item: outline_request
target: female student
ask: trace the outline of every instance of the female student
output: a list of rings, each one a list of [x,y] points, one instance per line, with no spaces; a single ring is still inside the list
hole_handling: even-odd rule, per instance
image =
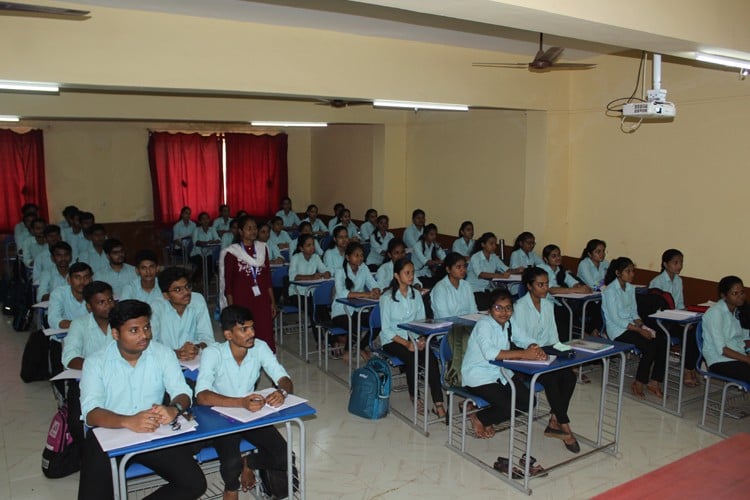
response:
[[[339,202],[333,205],[333,211],[334,217],[329,220],[328,225],[328,232],[333,234],[333,230],[340,224],[341,211],[345,209],[345,205]]]
[[[316,241],[312,235],[308,234],[301,234],[297,241],[297,245],[291,259],[289,269],[289,281],[306,281],[322,279],[330,279],[331,273],[316,253],[315,248]],[[306,295],[304,288],[300,289],[295,284],[290,284],[288,288],[288,298],[289,304],[297,304],[297,297],[298,293],[308,301],[307,307],[308,313],[312,316],[313,309],[312,298]]]
[[[586,285],[578,281],[570,272],[563,268],[561,264],[562,260],[561,250],[557,245],[551,244],[544,247],[542,254],[544,262],[542,265],[538,266],[547,272],[549,281],[549,294],[564,293],[591,293],[591,289]],[[570,341],[570,311],[555,299],[551,297],[555,305],[554,310],[555,321],[559,332],[563,341]]]
[[[230,211],[228,205],[224,204],[220,204],[218,208],[219,212],[219,217],[213,221],[212,227],[216,230],[218,236],[222,238],[224,234],[229,233],[230,225],[232,220],[230,215]]]
[[[370,243],[370,250],[366,262],[371,271],[376,271],[378,267],[384,262],[389,242],[395,237],[392,233],[388,231],[389,227],[389,219],[387,215],[379,215],[376,220],[376,229],[371,235],[369,239]]]
[[[271,245],[268,243],[270,238],[271,229],[270,225],[266,223],[258,227],[258,234],[257,239],[261,242],[266,244],[269,257],[270,264],[283,264],[285,260],[279,249],[276,245]]]
[[[283,223],[283,227],[288,230],[296,229],[301,222],[298,216],[292,209],[292,202],[289,197],[285,197],[280,201],[281,209],[274,215],[281,218]]]
[[[490,304],[487,291],[491,285],[490,280],[497,278],[508,278],[510,275],[509,269],[499,258],[496,253],[497,245],[497,238],[492,232],[485,232],[476,242],[474,246],[474,252],[471,256],[469,263],[467,282],[471,285],[475,298],[479,310],[487,310]]]
[[[519,234],[514,242],[513,251],[510,258],[510,267],[515,270],[519,270],[532,266],[537,266],[543,263],[542,259],[533,251],[536,244],[535,237],[531,232],[526,231]]]
[[[406,258],[406,247],[402,239],[394,238],[388,242],[386,253],[386,258],[383,264],[377,270],[375,278],[379,289],[384,290],[390,287],[394,272],[393,273],[394,262]],[[414,277],[413,287],[421,289],[422,285],[418,278]]]
[[[306,234],[312,235],[312,227],[310,223],[306,221],[302,221],[298,227],[299,235]],[[315,253],[321,257],[325,254],[324,253],[319,244],[317,240],[314,240]],[[290,251],[296,251],[298,244],[298,239],[293,239],[290,247]]]
[[[725,376],[745,381],[750,383],[750,355],[746,354],[746,350],[750,345],[749,331],[742,328],[736,314],[737,308],[745,304],[745,292],[742,280],[735,276],[726,276],[720,280],[718,288],[721,299],[704,314],[702,321],[703,333],[703,354],[710,370]]]
[[[360,242],[350,242],[347,246],[345,252],[345,258],[341,270],[335,274],[335,299],[355,299],[359,298],[380,299],[380,290],[375,280],[364,262],[364,250]],[[332,322],[338,327],[348,330],[349,326],[349,318],[355,310],[339,302],[334,300],[331,309]],[[364,349],[368,344],[366,336],[364,339],[360,339],[361,355],[365,360],[369,359],[369,355]],[[365,311],[362,315],[362,325],[369,325],[369,313]],[[352,336],[352,348],[355,340]]]
[[[465,280],[467,270],[466,257],[455,252],[451,252],[445,257],[444,266],[447,275],[439,281],[430,292],[431,300],[431,305],[435,318],[446,318],[452,316],[458,316],[477,312],[477,307],[471,287]]]
[[[413,248],[416,246],[419,239],[422,235],[425,227],[425,212],[420,209],[415,209],[412,214],[412,224],[406,228],[403,234],[403,240],[408,248]]]
[[[318,207],[314,204],[309,204],[306,211],[307,216],[302,222],[306,221],[310,223],[312,227],[313,235],[318,236],[323,236],[328,233],[327,227],[318,217]]]
[[[632,385],[632,393],[643,400],[645,396],[643,390],[644,386],[660,399],[663,395],[660,384],[664,380],[665,370],[665,358],[666,340],[663,335],[657,335],[653,329],[645,326],[638,315],[635,296],[635,289],[632,284],[635,269],[632,261],[626,257],[619,257],[611,262],[604,280],[606,287],[602,295],[602,307],[605,317],[607,334],[612,339],[635,345],[642,352],[636,375],[636,380]]]
[[[546,271],[538,267],[530,267],[523,272],[522,281],[528,292],[516,302],[512,319],[512,340],[515,345],[522,348],[535,346],[546,347],[559,343],[558,331],[554,320],[553,303],[546,298],[549,292],[549,280]],[[574,453],[580,452],[580,447],[571,429],[568,409],[576,384],[576,376],[571,368],[567,368],[542,374],[538,379],[544,387],[546,396],[551,408],[551,417],[544,433],[546,437],[561,439],[568,450]]]
[[[221,248],[222,250],[226,248],[231,245],[239,232],[236,219],[232,219],[229,226],[229,230],[221,236]]]
[[[256,337],[266,342],[275,353],[275,344],[273,326],[273,319],[277,313],[274,295],[272,288],[270,266],[266,244],[257,240],[258,230],[256,220],[249,216],[244,216],[238,219],[239,232],[234,244],[230,245],[225,251],[223,262],[223,285],[222,289],[227,305],[238,304],[251,310],[254,318],[254,325]]]
[[[366,211],[364,218],[364,223],[360,226],[359,233],[362,241],[366,242],[369,241],[370,237],[377,229],[377,223],[378,213],[375,209],[371,208]]]
[[[430,373],[439,373],[437,360],[426,345],[425,339],[422,337],[415,343],[410,340],[407,332],[397,327],[398,324],[412,321],[425,319],[425,311],[423,302],[419,292],[412,287],[414,279],[414,264],[404,259],[394,262],[394,272],[390,288],[383,293],[380,299],[381,329],[380,337],[383,349],[388,353],[399,358],[405,365],[407,380],[407,387],[412,401],[414,401],[414,354],[415,347],[419,352],[418,358],[420,367],[424,365],[426,359],[429,364]],[[439,377],[429,377],[429,388],[434,406],[433,412],[440,417],[444,417],[446,412],[443,403],[443,394]],[[419,412],[424,412],[424,402],[419,400],[415,403]]]
[[[276,245],[279,251],[286,250],[292,251],[291,244],[292,240],[288,232],[283,229],[283,225],[284,223],[282,218],[278,216],[274,216],[270,222],[271,231],[269,236],[268,245]]]
[[[192,277],[193,282],[202,284],[202,278],[204,271],[209,279],[213,276],[214,264],[212,245],[219,245],[221,240],[213,226],[208,212],[201,212],[198,217],[199,225],[194,231],[192,236],[193,244],[193,248],[190,255],[190,259],[194,267],[195,271]],[[206,256],[205,260],[206,270],[203,269],[204,261],[202,256]]]
[[[180,218],[173,227],[173,240],[176,248],[181,248],[182,240],[183,238],[192,237],[196,227],[196,224],[190,220],[191,215],[191,211],[190,207],[184,206],[180,212]]]
[[[346,229],[342,226],[337,226],[332,232],[333,239],[332,240],[329,249],[325,250],[323,261],[327,268],[335,276],[338,270],[342,269],[346,248],[349,242],[349,237]]]
[[[340,211],[339,221],[338,225],[343,227],[347,230],[348,238],[353,239],[359,240],[358,227],[351,221],[351,213],[349,209],[344,209]]]
[[[472,221],[464,221],[461,225],[458,234],[458,238],[453,242],[452,251],[460,254],[469,259],[474,252],[475,242],[473,239],[474,235],[474,227]]]
[[[415,273],[426,287],[430,288],[439,280],[442,274],[442,270],[438,271],[445,257],[445,251],[441,249],[437,241],[437,227],[433,224],[428,224],[416,244],[412,249],[412,262],[414,263]]]
[[[656,276],[649,284],[649,288],[657,288],[672,295],[676,309],[685,309],[682,280],[679,275],[683,267],[683,253],[676,249],[668,249],[662,255],[661,265],[662,273]],[[695,370],[698,354],[697,344],[695,340],[695,328],[689,328],[684,348],[685,361],[684,384],[688,387],[695,387],[699,385],[699,379]],[[670,335],[676,335],[681,339],[683,330],[681,325],[675,325],[674,334],[669,327]]]
[[[588,241],[582,253],[577,272],[578,278],[593,290],[599,291],[604,283],[604,280],[609,266],[609,262],[605,260],[606,250],[606,244],[603,240],[593,239]]]

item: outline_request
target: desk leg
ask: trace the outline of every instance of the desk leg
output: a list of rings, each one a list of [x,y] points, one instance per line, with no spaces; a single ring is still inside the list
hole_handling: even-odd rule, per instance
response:
[[[684,383],[685,361],[686,350],[687,340],[687,333],[692,324],[685,324],[683,330],[681,349],[680,362],[679,389],[678,387],[677,415],[682,416],[682,412],[681,409],[683,397]],[[695,366],[690,369],[695,370]]]
[[[347,314],[348,322],[348,330],[347,349],[349,349],[348,363],[348,367],[347,386],[351,387],[352,360],[352,358],[355,354],[351,352],[352,340],[352,316]],[[358,351],[356,355],[358,356]]]
[[[561,296],[561,301],[563,305],[569,312],[569,339],[572,340],[573,338],[573,312],[566,298],[562,297]]]
[[[538,373],[533,375],[529,387],[529,396],[528,405],[526,443],[525,449],[526,459],[524,465],[524,489],[528,494],[532,494],[529,489],[530,467],[531,448],[532,442],[534,402],[535,392],[535,387],[540,374]],[[512,463],[510,467],[512,470]]]
[[[117,461],[116,457],[112,457],[110,460],[111,471],[113,488],[113,499],[118,500],[121,498],[120,491],[120,478]],[[124,481],[124,475],[123,478]]]
[[[357,348],[356,357],[356,368],[360,368],[361,337],[361,332],[362,328],[361,326],[362,312],[367,308],[359,308],[357,316],[356,343],[356,350]],[[349,375],[351,378],[351,368]],[[351,361],[351,355],[350,358]]]
[[[671,344],[670,340],[670,336],[668,331],[660,320],[657,320],[657,323],[666,337],[666,347],[664,355],[665,357],[665,368],[664,375],[662,407],[667,409],[667,400],[669,381],[669,357]],[[682,384],[682,371],[679,376],[680,378],[680,387]]]
[[[606,396],[609,374],[608,375],[609,365],[609,359],[605,357],[602,360],[602,372],[601,387],[599,411],[599,418],[597,430],[596,446],[600,447],[602,443],[604,418],[605,414]]]
[[[208,280],[207,257],[205,250],[201,250],[202,266],[203,288],[203,294],[207,302],[209,297]]]
[[[409,339],[412,341],[414,348],[414,388],[413,417],[412,422],[415,427],[418,421],[418,414],[417,410],[419,397],[419,389],[418,366],[418,350],[417,337]],[[423,401],[423,411],[427,412],[426,411],[426,403],[427,402]]]
[[[119,495],[119,499],[126,500],[128,496],[127,493],[127,482],[125,474],[127,465],[132,457],[136,455],[136,453],[130,453],[123,456],[120,461],[118,468],[118,477]]]
[[[303,311],[302,298],[300,294],[300,290],[297,288],[297,297],[298,307],[297,305],[298,313],[298,322],[299,344],[299,354],[302,358],[303,344],[303,334],[302,330],[303,326],[303,322],[306,318],[305,311]]]
[[[303,333],[305,345],[305,349],[304,360],[309,363],[309,334],[308,336],[309,320],[308,301],[307,299],[311,292],[310,290],[306,290],[305,294],[304,309],[304,328]],[[319,354],[321,346],[319,344],[318,348]]]
[[[581,330],[581,334],[580,338],[583,339],[585,335],[585,331],[586,311],[587,305],[590,303],[595,303],[600,302],[600,300],[592,299],[590,300],[585,300],[582,307],[582,313]]]

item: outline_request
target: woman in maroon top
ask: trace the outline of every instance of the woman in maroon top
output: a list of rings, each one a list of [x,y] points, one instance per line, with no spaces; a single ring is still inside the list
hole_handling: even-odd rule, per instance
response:
[[[266,244],[257,240],[258,229],[255,219],[249,216],[243,216],[238,221],[239,232],[237,241],[227,248],[223,260],[223,273],[224,283],[223,292],[227,305],[237,304],[249,308],[253,313],[255,333],[256,337],[266,342],[275,353],[275,345],[273,327],[273,319],[276,314],[276,307],[272,288],[270,268]]]

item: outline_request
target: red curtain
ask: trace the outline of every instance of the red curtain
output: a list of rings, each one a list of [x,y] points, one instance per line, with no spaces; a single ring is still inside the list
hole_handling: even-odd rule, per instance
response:
[[[193,219],[197,218],[198,213],[205,211],[213,218],[218,217],[218,207],[221,202],[221,150],[218,135],[203,136],[199,134],[174,134],[163,132],[155,132],[150,135],[148,148],[153,190],[155,221],[159,223],[175,223],[178,219],[182,206],[188,206],[192,209]]]
[[[287,172],[287,144],[288,138],[286,134],[270,135],[259,135],[235,133],[226,133],[226,149],[227,201],[233,213],[241,209],[246,210],[249,214],[265,218],[273,215],[278,211],[281,198],[287,196],[288,183]]]
[[[39,215],[47,221],[48,215],[44,162],[43,139],[43,134],[41,130],[35,130],[22,134],[9,130],[0,129],[0,233],[12,233],[13,227],[22,219],[21,206],[27,203],[35,203],[39,208]]]

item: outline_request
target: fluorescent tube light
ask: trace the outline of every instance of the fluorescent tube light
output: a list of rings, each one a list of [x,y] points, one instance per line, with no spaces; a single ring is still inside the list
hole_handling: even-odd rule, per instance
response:
[[[269,121],[252,121],[251,124],[253,126],[284,127],[326,127],[328,124],[325,122],[303,122]]]
[[[388,107],[410,109],[416,110],[421,109],[452,111],[468,111],[468,105],[460,104],[439,103],[427,102],[399,101],[377,99],[373,101],[373,106],[380,107]]]
[[[696,60],[726,66],[739,68],[750,69],[750,60],[740,59],[697,52],[696,55]]]
[[[20,91],[31,92],[40,92],[59,93],[59,85],[55,83],[39,82],[9,81],[11,80],[0,80],[0,90]]]
[[[20,118],[18,116],[8,115],[0,115],[0,122],[19,122]]]

